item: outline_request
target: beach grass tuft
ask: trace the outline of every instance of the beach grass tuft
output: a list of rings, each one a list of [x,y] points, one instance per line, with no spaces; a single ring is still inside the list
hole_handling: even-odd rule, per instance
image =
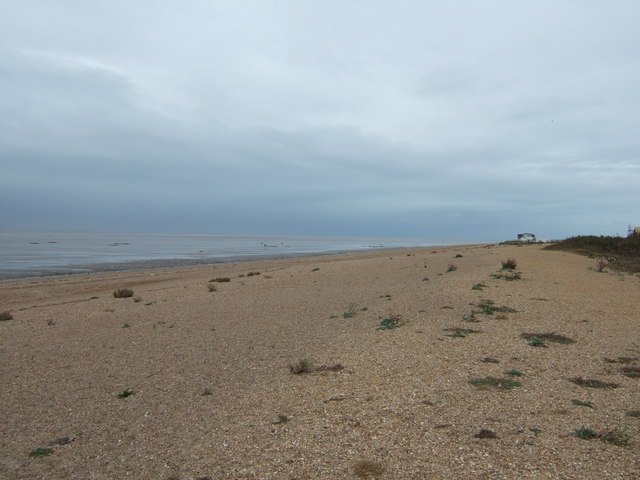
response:
[[[295,364],[290,364],[289,367],[291,373],[296,374],[300,374],[311,373],[313,370],[313,363],[310,359],[306,358],[302,358]]]
[[[509,258],[501,262],[502,268],[500,269],[505,270],[514,271],[517,267],[517,262],[514,258]]]

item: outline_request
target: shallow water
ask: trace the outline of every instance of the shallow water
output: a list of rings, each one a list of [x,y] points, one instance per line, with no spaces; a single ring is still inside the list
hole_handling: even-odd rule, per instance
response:
[[[127,270],[126,265],[133,262],[150,266],[210,263],[238,258],[247,259],[262,257],[287,256],[376,249],[459,244],[472,242],[430,239],[393,238],[321,237],[202,235],[142,234],[118,233],[0,232],[0,279],[11,279],[56,274],[80,273],[88,271]]]

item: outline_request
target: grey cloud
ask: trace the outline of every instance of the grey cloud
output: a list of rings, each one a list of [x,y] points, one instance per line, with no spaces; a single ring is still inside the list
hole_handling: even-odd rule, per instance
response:
[[[635,61],[640,43],[633,20],[640,10],[633,1],[604,6],[598,2],[460,2],[437,5],[409,1],[399,6],[337,2],[183,2],[178,9],[172,2],[112,2],[100,5],[69,0],[54,3],[27,0],[11,5],[0,20],[0,106],[5,114],[0,119],[0,201],[13,207],[0,212],[3,228],[50,228],[221,233],[318,234],[424,236],[490,240],[512,236],[516,230],[534,230],[546,237],[583,233],[623,233],[627,223],[635,223],[639,166],[637,86],[640,73]]]

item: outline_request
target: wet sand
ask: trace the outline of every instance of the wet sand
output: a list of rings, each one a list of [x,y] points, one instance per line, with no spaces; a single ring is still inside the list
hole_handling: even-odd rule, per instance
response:
[[[563,252],[542,251],[540,246],[471,245],[371,252],[23,280],[0,282],[0,311],[10,311],[14,319],[0,322],[2,401],[0,478],[15,479],[220,479],[453,479],[628,479],[640,477],[639,440],[640,380],[631,375],[640,365],[640,278],[626,274],[594,272],[591,259]],[[533,347],[522,333],[565,335],[576,342]],[[515,258],[522,279],[508,281],[499,267],[504,259]],[[571,382],[578,377],[612,384],[607,388],[592,388]],[[488,377],[504,379],[498,386],[475,386],[469,382]],[[312,371],[295,375],[289,369],[307,358]],[[586,441],[573,433],[584,426],[601,436]],[[122,287],[134,290],[132,298],[114,298],[112,292]],[[521,383],[511,389],[504,388],[506,379]],[[491,305],[506,310],[487,313]],[[230,282],[209,282],[227,276]],[[398,328],[380,329],[381,322]]]

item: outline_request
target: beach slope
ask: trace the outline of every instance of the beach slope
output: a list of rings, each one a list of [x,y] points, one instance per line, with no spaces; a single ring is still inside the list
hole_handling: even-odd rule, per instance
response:
[[[28,280],[0,283],[0,311],[10,311],[11,320],[0,321],[0,400],[2,405],[0,477],[10,479],[375,479],[640,479],[640,277],[594,270],[594,260],[569,253],[541,250],[540,246],[471,245],[387,251]],[[131,288],[133,297],[114,299],[113,291]],[[501,270],[506,259],[516,260],[515,270]]]

